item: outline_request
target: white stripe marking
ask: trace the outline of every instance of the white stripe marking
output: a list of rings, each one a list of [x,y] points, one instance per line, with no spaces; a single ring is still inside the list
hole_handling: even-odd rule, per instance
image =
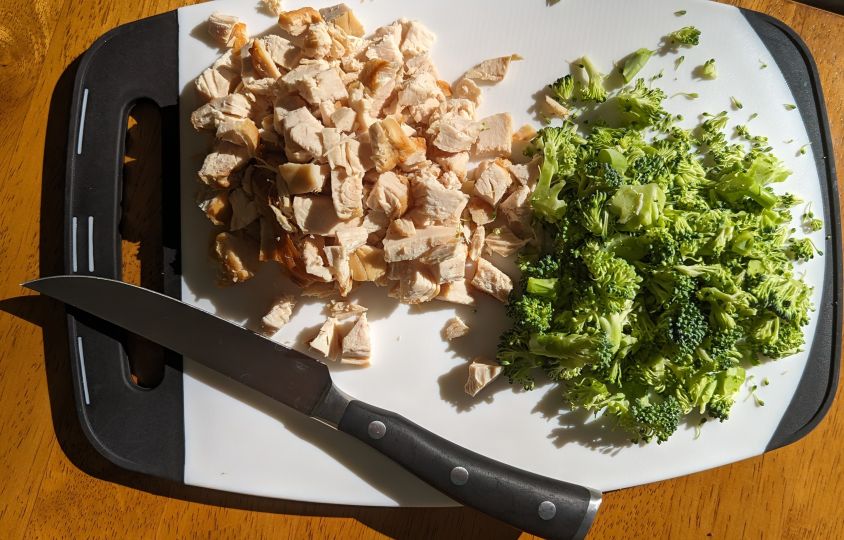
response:
[[[75,274],[78,270],[77,249],[77,240],[78,222],[77,217],[73,216],[72,219],[72,236],[71,240],[72,246],[72,270]]]
[[[77,155],[81,155],[82,151],[82,147],[86,114],[87,109],[88,93],[89,92],[87,88],[85,88],[83,94],[81,111],[80,118],[79,128],[77,140]]]
[[[89,391],[88,388],[86,372],[82,337],[78,335],[77,340],[77,344],[78,354],[80,362],[80,369],[81,377],[84,399],[86,405],[90,405]]]
[[[92,273],[94,272],[94,251],[93,240],[94,220],[94,216],[88,216],[88,271]]]

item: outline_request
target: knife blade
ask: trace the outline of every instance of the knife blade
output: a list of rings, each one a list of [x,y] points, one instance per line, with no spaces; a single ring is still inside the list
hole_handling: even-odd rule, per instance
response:
[[[485,457],[439,437],[399,415],[352,398],[336,387],[325,364],[221,318],[160,293],[107,278],[75,275],[49,277],[27,282],[24,286],[78,308],[175,351],[300,412],[353,436],[396,462],[421,479],[455,500],[530,533],[549,538],[583,538],[590,528],[601,501],[601,493],[593,489],[537,475]]]

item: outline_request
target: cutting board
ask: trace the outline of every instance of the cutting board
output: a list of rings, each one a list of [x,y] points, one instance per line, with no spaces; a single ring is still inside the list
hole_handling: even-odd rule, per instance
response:
[[[702,0],[563,0],[551,7],[541,0],[464,0],[460,2],[394,0],[350,4],[369,31],[401,17],[420,20],[438,35],[432,54],[443,79],[451,81],[484,58],[516,53],[525,59],[513,64],[505,82],[485,89],[480,116],[509,110],[516,125],[539,123],[532,113],[536,92],[569,69],[568,63],[586,53],[607,72],[616,60],[641,47],[656,48],[661,36],[688,24],[702,29],[701,45],[681,51],[686,61],[675,71],[675,55],[654,56],[639,76],[664,75],[657,84],[669,93],[698,92],[700,99],[671,98],[666,107],[691,128],[700,113],[730,110],[731,95],[745,104],[741,111],[731,111],[729,127],[750,121],[751,133],[764,135],[794,174],[779,189],[796,192],[824,218],[825,228],[811,236],[825,254],[798,268],[815,288],[805,351],[792,357],[754,367],[749,372],[758,382],[767,377],[772,383],[756,391],[766,404],[760,408],[743,388],[728,422],[681,428],[667,444],[634,445],[590,416],[567,412],[551,383],[527,393],[498,380],[474,400],[462,393],[468,359],[479,355],[494,356],[498,334],[508,325],[501,303],[483,298],[475,310],[439,303],[418,307],[400,306],[378,289],[362,287],[353,297],[370,308],[374,352],[369,369],[331,365],[337,385],[352,395],[400,413],[446,438],[490,457],[547,476],[610,490],[674,477],[744,459],[798,440],[820,422],[834,395],[839,360],[841,268],[838,204],[827,120],[815,66],[806,46],[790,29],[768,16]],[[143,390],[130,383],[121,336],[102,323],[70,311],[69,326],[78,411],[84,429],[97,450],[122,467],[209,488],[295,500],[364,505],[434,506],[454,503],[353,440],[232,383],[188,360],[170,356],[161,385]],[[81,61],[76,83],[69,143],[65,240],[67,273],[120,277],[118,222],[121,193],[121,157],[127,109],[139,98],[150,98],[179,120],[178,157],[174,132],[169,133],[172,159],[165,160],[165,246],[165,292],[238,323],[253,326],[277,294],[296,290],[271,264],[245,285],[219,289],[207,251],[211,226],[194,204],[195,175],[211,142],[191,129],[188,116],[199,104],[191,81],[222,53],[207,40],[203,21],[215,10],[246,19],[253,36],[270,29],[275,20],[250,1],[224,0],[185,8],[115,29],[94,44]],[[307,352],[306,342],[324,318],[321,303],[303,299],[291,322],[273,339]],[[474,330],[451,347],[439,335],[444,322],[458,313]],[[693,80],[692,69],[715,57],[720,77],[713,81]],[[328,6],[334,2],[287,2],[286,8]]]

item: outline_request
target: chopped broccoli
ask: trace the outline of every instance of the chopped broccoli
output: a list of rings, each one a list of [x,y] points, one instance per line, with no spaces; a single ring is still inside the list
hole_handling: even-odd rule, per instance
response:
[[[736,98],[733,96],[730,97],[731,104],[733,108],[739,110],[743,108],[743,104]]]
[[[703,65],[698,67],[696,70],[696,74],[702,78],[713,80],[717,78],[718,74],[715,62],[715,59],[708,59]]]
[[[643,68],[655,51],[645,48],[640,48],[625,59],[623,66],[621,69],[621,73],[625,83],[631,82],[637,73]]]
[[[678,92],[678,93],[673,94],[671,97],[681,96],[685,97],[690,100],[698,99],[701,96],[697,93]]]
[[[607,97],[607,92],[604,86],[605,75],[601,73],[588,56],[583,56],[580,62],[580,66],[585,72],[586,82],[578,84],[578,96],[582,101],[600,103],[604,102]]]
[[[795,110],[797,107],[796,105],[792,104],[788,103],[790,104],[784,104],[784,108],[789,111]]]
[[[668,116],[662,105],[667,95],[659,88],[647,89],[644,79],[639,78],[632,89],[628,88],[623,89],[617,96],[617,100],[623,120],[629,125],[641,128],[654,125]]]
[[[801,218],[801,224],[804,232],[808,233],[820,231],[823,227],[823,220],[816,218],[814,213],[811,209],[810,205],[807,205],[807,207]]]
[[[686,26],[669,34],[666,37],[666,41],[670,44],[675,46],[679,45],[694,46],[698,45],[701,32],[693,26]]]
[[[674,15],[679,17],[682,16],[686,15],[687,11],[685,10],[679,10],[674,12]]]
[[[571,100],[574,94],[574,78],[570,75],[566,75],[561,77],[549,85],[548,86],[554,99],[558,102],[564,105]]]
[[[680,55],[675,61],[675,71],[682,65],[685,60],[685,56],[684,55]]]

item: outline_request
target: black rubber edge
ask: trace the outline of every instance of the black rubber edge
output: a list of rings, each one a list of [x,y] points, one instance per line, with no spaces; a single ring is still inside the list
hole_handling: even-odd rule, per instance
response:
[[[178,165],[178,131],[165,123],[176,120],[178,97],[178,16],[174,11],[118,27],[99,38],[82,57],[75,80],[70,119],[66,172],[65,235],[65,272],[121,279],[121,250],[120,221],[127,114],[139,99],[151,99],[162,108],[163,155],[162,162],[164,214],[164,290],[173,297],[181,295],[177,277],[179,228],[178,213],[179,180]],[[107,459],[124,468],[182,482],[184,474],[184,427],[181,358],[167,353],[163,380],[156,388],[145,390],[131,383],[127,357],[121,342],[126,333],[101,321],[68,308],[68,327],[77,411],[83,430],[94,447]],[[80,123],[84,126],[79,154]],[[89,265],[89,257],[93,257],[93,269]],[[89,252],[89,234],[93,248]]]
[[[799,0],[799,2],[816,8],[825,10],[839,14],[844,15],[844,0]]]
[[[826,254],[821,302],[817,309],[818,323],[805,369],[791,402],[767,446],[768,451],[796,442],[817,426],[829,409],[834,399],[839,377],[842,331],[842,315],[840,299],[842,288],[842,249],[840,233],[841,222],[834,156],[826,109],[816,64],[806,45],[796,32],[782,22],[765,14],[741,9],[742,13],[774,58],[792,93],[808,134],[822,186],[823,216],[829,236],[823,247]]]

